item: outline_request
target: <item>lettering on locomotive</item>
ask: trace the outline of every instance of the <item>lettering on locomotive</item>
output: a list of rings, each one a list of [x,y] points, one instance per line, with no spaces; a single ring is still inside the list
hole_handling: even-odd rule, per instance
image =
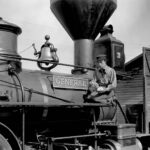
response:
[[[69,77],[61,75],[62,76],[58,75],[54,75],[53,78],[53,87],[57,88],[61,88],[78,89],[86,90],[88,86],[88,79],[79,78],[73,77]]]

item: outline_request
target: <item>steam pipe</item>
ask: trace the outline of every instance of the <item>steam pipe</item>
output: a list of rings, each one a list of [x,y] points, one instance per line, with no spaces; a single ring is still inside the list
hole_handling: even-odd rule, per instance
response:
[[[25,93],[24,88],[18,74],[17,74],[15,70],[11,65],[10,67],[9,65],[8,72],[10,75],[14,75],[17,79],[20,85],[22,96],[22,102],[25,102]],[[22,111],[22,150],[25,150],[25,111],[23,106]]]

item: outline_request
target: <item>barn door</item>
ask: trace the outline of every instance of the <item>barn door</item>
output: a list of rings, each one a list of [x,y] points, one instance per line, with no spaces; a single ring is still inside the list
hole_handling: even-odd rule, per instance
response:
[[[149,133],[149,129],[150,115],[150,48],[143,47],[143,67],[144,83],[144,110],[145,114],[144,112],[145,116],[145,133]]]

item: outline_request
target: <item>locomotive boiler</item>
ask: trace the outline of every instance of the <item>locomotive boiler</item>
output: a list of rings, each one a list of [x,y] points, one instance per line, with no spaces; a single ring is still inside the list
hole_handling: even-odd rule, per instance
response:
[[[52,11],[66,30],[74,42],[74,65],[69,65],[74,67],[71,74],[53,73],[51,70],[61,64],[59,61],[57,54],[57,50],[52,43],[49,42],[49,36],[45,36],[46,42],[41,46],[41,50],[37,51],[35,47],[35,55],[38,55],[37,64],[41,70],[34,71],[22,69],[21,64],[21,60],[34,61],[26,58],[22,58],[17,51],[17,37],[22,32],[21,28],[0,18],[0,149],[5,150],[48,150],[63,149],[68,150],[72,149],[79,150],[85,149],[106,150],[129,150],[134,149],[138,150],[142,149],[140,143],[136,138],[135,124],[116,124],[114,120],[117,105],[115,104],[85,103],[83,97],[86,92],[88,87],[88,83],[92,76],[94,69],[95,54],[94,53],[94,41],[96,37],[116,8],[117,4],[116,0],[51,0],[50,2]],[[101,53],[101,48],[95,52],[97,53]],[[113,52],[107,51],[108,54]]]

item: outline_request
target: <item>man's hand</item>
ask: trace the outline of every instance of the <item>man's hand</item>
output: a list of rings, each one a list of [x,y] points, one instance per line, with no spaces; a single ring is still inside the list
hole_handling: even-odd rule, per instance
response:
[[[107,88],[101,86],[97,88],[97,90],[99,93],[103,93],[107,91],[108,91]]]
[[[98,83],[94,80],[91,80],[89,83],[89,85],[94,87],[97,88],[99,87]]]
[[[98,92],[96,90],[94,93],[93,91],[90,95],[93,97],[97,96],[98,94]]]

